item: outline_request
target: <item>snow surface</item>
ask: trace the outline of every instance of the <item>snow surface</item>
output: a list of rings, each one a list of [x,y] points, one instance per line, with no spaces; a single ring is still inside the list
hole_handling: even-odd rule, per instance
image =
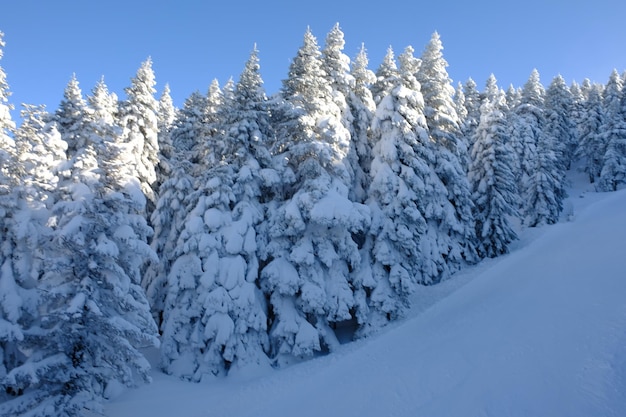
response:
[[[589,193],[579,189],[570,193],[569,220],[553,226],[525,230],[509,255],[487,261],[458,273],[450,280],[432,287],[421,287],[414,299],[415,306],[408,318],[365,340],[343,345],[335,353],[280,370],[263,371],[260,375],[240,375],[196,384],[179,380],[153,370],[153,383],[122,392],[106,404],[106,415],[120,417],[148,416],[153,417],[297,417],[466,416],[504,417],[509,416],[626,416],[626,190],[608,194]]]

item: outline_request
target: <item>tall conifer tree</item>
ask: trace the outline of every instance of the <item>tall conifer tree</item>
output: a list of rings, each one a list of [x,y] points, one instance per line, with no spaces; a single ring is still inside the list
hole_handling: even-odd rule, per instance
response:
[[[262,272],[263,288],[268,295],[272,306],[270,337],[272,353],[278,360],[311,355],[317,351],[334,348],[337,342],[333,329],[334,323],[352,319],[357,284],[351,272],[360,262],[358,247],[351,235],[365,231],[369,222],[369,212],[365,206],[351,202],[348,197],[353,178],[346,161],[350,146],[350,134],[341,121],[341,109],[334,102],[328,75],[324,70],[317,41],[309,29],[304,35],[304,43],[291,63],[288,78],[284,81],[281,96],[284,101],[280,112],[281,118],[276,126],[278,136],[273,151],[288,163],[287,169],[294,173],[293,182],[289,181],[285,184],[285,192],[275,206],[269,206],[269,241],[262,248],[262,258],[267,264]]]
[[[469,172],[476,224],[476,234],[479,240],[479,253],[484,257],[494,257],[508,252],[508,246],[517,236],[512,225],[513,218],[518,215],[517,208],[519,204],[517,194],[517,185],[515,177],[514,151],[509,140],[506,114],[508,110],[504,93],[498,88],[495,77],[491,75],[488,79],[481,111],[482,115],[477,129],[471,154],[471,163]]]

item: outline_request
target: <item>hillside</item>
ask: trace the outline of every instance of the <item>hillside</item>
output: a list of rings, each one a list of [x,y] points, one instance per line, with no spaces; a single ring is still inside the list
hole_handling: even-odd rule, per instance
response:
[[[119,393],[107,405],[106,414],[110,416],[190,417],[213,416],[245,417],[368,416],[495,416],[626,416],[626,249],[626,190],[608,194],[588,193],[578,190],[571,193],[572,220],[548,227],[526,230],[510,254],[464,271],[443,284],[423,289],[415,298],[416,306],[410,317],[370,339],[342,346],[338,352],[285,369],[261,375],[226,379],[195,384],[183,382],[154,371],[154,383]]]

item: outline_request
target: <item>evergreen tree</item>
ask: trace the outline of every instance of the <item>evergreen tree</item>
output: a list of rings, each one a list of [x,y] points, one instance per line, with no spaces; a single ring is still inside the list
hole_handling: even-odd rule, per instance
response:
[[[535,170],[528,181],[524,196],[527,203],[526,210],[526,217],[525,222],[531,227],[539,226],[545,224],[553,224],[558,222],[559,215],[563,208],[563,200],[566,196],[562,174],[559,168],[559,161],[553,149],[553,141],[543,133],[539,138],[537,145],[537,158],[535,164]]]
[[[265,144],[272,134],[266,96],[262,87],[256,48],[245,67],[231,99],[226,98],[223,106],[219,112],[221,127],[214,141],[223,144],[215,148],[222,164],[209,170],[202,179],[201,194],[190,213],[179,239],[179,249],[169,277],[165,315],[163,361],[166,370],[197,381],[205,374],[221,374],[244,368],[266,366],[269,362],[266,353],[269,347],[266,333],[267,307],[258,285],[259,263],[257,257],[256,230],[263,217],[263,192],[279,179],[271,167],[272,161]],[[191,336],[187,340],[180,338],[183,334]],[[196,278],[195,282],[188,276],[189,272]]]
[[[453,100],[454,89],[446,70],[447,64],[442,53],[443,48],[439,35],[435,32],[422,55],[420,67],[416,74],[424,100],[424,114],[426,118],[431,146],[432,146],[435,160],[429,161],[446,188],[453,213],[442,218],[439,226],[440,232],[437,236],[439,241],[438,248],[448,248],[444,256],[451,272],[458,270],[466,263],[477,262],[474,220],[472,214],[472,205],[471,194],[466,174],[469,161],[468,144],[461,135],[458,118]],[[445,273],[441,278],[447,278]]]
[[[362,194],[359,192],[355,193],[355,201],[363,203],[366,199],[366,194],[369,187],[369,171],[371,163],[371,142],[370,127],[376,107],[371,93],[370,86],[375,82],[376,78],[375,74],[368,67],[368,59],[366,51],[363,45],[355,58],[352,66],[351,73],[354,80],[354,88],[350,90],[347,97],[348,105],[353,116],[352,124],[350,130],[352,141],[356,154],[357,160],[357,167],[354,171],[355,175],[355,190],[362,190]]]
[[[602,167],[598,184],[598,189],[602,191],[615,191],[620,184],[626,183],[626,94],[623,87],[623,81],[617,70],[613,70],[608,82],[604,91],[603,104],[603,114],[602,123],[600,129],[605,148],[602,160]]]
[[[159,162],[158,129],[158,121],[159,105],[154,95],[156,91],[154,87],[156,83],[154,73],[152,69],[152,62],[149,58],[142,63],[135,76],[131,80],[131,85],[125,89],[127,99],[121,103],[120,113],[121,125],[124,130],[123,135],[127,148],[125,152],[132,154],[134,162],[131,168],[135,177],[139,180],[142,190],[146,196],[148,203],[146,208],[148,217],[153,210],[157,195],[155,187],[157,182],[156,169]]]
[[[582,126],[584,118],[584,112],[585,98],[580,85],[575,81],[570,85],[570,90],[572,101],[570,116],[572,124],[572,140],[574,145],[572,157],[572,164],[581,158],[579,152],[582,138]]]
[[[459,126],[462,135],[465,141],[469,144],[470,140],[466,138],[466,137],[463,131],[463,127],[467,121],[468,115],[468,111],[465,104],[466,100],[465,95],[463,89],[463,84],[460,82],[458,82],[454,92],[453,99],[455,110],[457,114],[459,121]]]
[[[569,169],[574,155],[576,145],[574,137],[574,125],[571,116],[573,104],[573,97],[562,76],[559,75],[554,78],[546,91],[545,100],[545,111],[546,123],[544,132],[553,143],[553,148],[555,152],[558,162],[559,175],[563,177],[562,181],[565,181],[565,171]]]
[[[3,69],[0,65],[0,390],[0,411],[4,413],[2,403],[8,400],[8,396],[18,394],[18,389],[8,384],[6,378],[7,374],[22,361],[22,355],[18,347],[24,336],[22,330],[29,325],[29,315],[34,314],[32,308],[34,304],[27,296],[33,292],[27,290],[33,283],[27,282],[20,285],[19,277],[16,279],[13,269],[13,257],[15,250],[15,240],[13,236],[17,228],[14,226],[19,197],[15,191],[17,183],[15,176],[16,172],[15,151],[14,141],[12,137],[15,131],[15,124],[11,117],[12,106],[9,101],[10,92]],[[0,34],[0,59],[2,58],[4,44],[2,31]],[[30,305],[31,311],[27,311]]]
[[[558,143],[549,134],[545,103],[545,91],[540,82],[538,70],[533,70],[522,91],[520,103],[516,109],[516,124],[514,130],[522,174],[521,188],[520,192],[523,197],[524,205],[523,209],[525,222],[532,227],[544,224],[552,224],[557,222],[563,207],[563,201],[566,196],[565,185],[564,164],[559,160],[557,147]]]
[[[220,163],[220,161],[213,158],[220,153],[215,151],[214,146],[222,145],[213,140],[218,134],[220,127],[219,113],[225,101],[230,94],[229,91],[232,87],[227,82],[224,92],[220,87],[217,79],[214,79],[210,84],[206,99],[205,107],[203,111],[203,119],[204,129],[203,136],[196,139],[193,153],[199,162],[197,166],[198,170],[197,176],[201,176],[204,171]]]
[[[15,135],[15,143],[19,174],[19,181],[23,196],[28,202],[48,208],[54,204],[55,193],[57,186],[59,173],[65,168],[62,163],[66,158],[67,143],[62,140],[56,124],[42,106],[24,105],[24,109],[21,113],[22,123]]]
[[[509,132],[506,115],[507,107],[504,93],[498,88],[495,77],[491,75],[488,80],[485,91],[485,98],[481,107],[482,114],[472,149],[472,161],[469,172],[469,178],[472,188],[472,196],[474,203],[474,213],[476,221],[476,234],[479,240],[479,254],[484,257],[494,257],[508,252],[508,246],[517,236],[511,223],[514,217],[518,215],[517,183],[515,177],[513,158],[514,152],[508,139]]]
[[[341,110],[333,100],[332,89],[322,65],[321,54],[314,35],[308,30],[304,37],[304,43],[291,63],[288,77],[283,83],[281,94],[282,100],[277,128],[277,138],[273,152],[286,163],[288,169],[283,175],[285,179],[284,194],[268,207],[268,242],[261,245],[261,258],[267,264],[262,271],[262,287],[271,302],[270,331],[271,354],[280,362],[296,357],[310,356],[317,351],[334,348],[337,340],[332,327],[338,322],[352,319],[358,283],[351,271],[360,264],[359,248],[351,236],[365,231],[369,222],[369,212],[365,206],[349,201],[348,194],[354,179],[345,161],[350,148],[350,133],[341,122]]]
[[[480,111],[482,100],[480,93],[475,82],[472,78],[469,78],[463,86],[464,102],[465,111],[467,115],[464,119],[460,127],[463,136],[468,143],[468,146],[472,147],[472,142],[475,137],[475,131],[480,121],[481,111]]]
[[[371,93],[373,97],[375,105],[378,106],[383,99],[388,95],[393,87],[393,81],[397,74],[397,65],[395,61],[395,56],[391,45],[387,50],[387,52],[382,61],[375,74],[376,78],[375,82],[371,86]],[[419,62],[418,60],[416,69],[419,68]]]
[[[441,218],[447,204],[446,189],[428,162],[434,160],[432,149],[429,145],[428,130],[424,113],[424,102],[414,75],[420,62],[413,55],[413,49],[409,46],[400,57],[400,70],[388,74],[388,84],[394,87],[378,104],[372,126],[372,132],[375,142],[372,152],[371,181],[368,204],[372,212],[372,224],[370,232],[372,259],[371,276],[363,281],[370,294],[368,301],[370,308],[367,318],[361,324],[360,334],[366,334],[377,329],[403,314],[408,304],[409,295],[415,290],[417,284],[428,284],[437,280],[446,267],[441,255],[432,250],[437,218]],[[389,61],[385,65],[395,69],[395,60]]]
[[[541,84],[538,71],[536,69],[531,72],[530,77],[523,87],[519,105],[513,109],[512,123],[511,127],[513,146],[516,152],[519,163],[520,172],[518,176],[518,187],[522,195],[525,195],[530,186],[529,182],[531,177],[535,174],[537,159],[537,148],[539,140],[543,133],[542,129],[545,127],[544,102],[545,90]],[[522,202],[523,206],[523,212],[528,214],[533,208],[525,198]]]
[[[170,134],[172,143],[173,151],[177,159],[190,161],[194,165],[200,164],[202,156],[198,148],[201,143],[208,140],[210,133],[207,125],[208,123],[206,115],[207,109],[207,98],[200,93],[196,91],[189,96],[185,101],[182,108],[178,111],[173,123]]]
[[[159,99],[158,105],[157,122],[157,129],[158,133],[157,137],[159,153],[159,160],[156,171],[157,176],[156,189],[158,190],[163,182],[165,182],[172,173],[171,161],[174,151],[171,136],[171,131],[176,115],[176,109],[171,98],[169,85],[166,84]]]
[[[52,214],[48,221],[50,236],[41,246],[43,263],[37,284],[37,314],[20,343],[25,356],[6,376],[9,385],[23,394],[6,404],[7,415],[82,416],[85,409],[102,412],[102,399],[119,384],[131,386],[136,373],[148,380],[149,363],[138,349],[151,345],[157,346],[156,328],[143,292],[139,284],[142,266],[146,259],[154,259],[155,255],[145,243],[151,231],[142,215],[146,201],[136,179],[124,177],[125,160],[120,159],[125,149],[120,142],[120,136],[112,136],[111,132],[121,131],[114,129],[111,110],[115,99],[106,92],[106,87],[102,81],[96,88],[94,96],[89,98],[90,110],[85,125],[86,146],[72,161],[71,176],[59,183],[60,196],[52,207]],[[39,120],[31,115],[30,120]]]
[[[511,83],[505,93],[506,98],[506,102],[509,109],[514,109],[520,104],[522,91],[520,88],[515,88]]]
[[[173,171],[168,179],[161,185],[156,207],[151,217],[151,223],[154,229],[154,235],[151,243],[151,247],[159,257],[158,261],[149,263],[142,280],[142,286],[145,290],[153,316],[158,326],[162,331],[163,317],[167,287],[167,278],[173,262],[175,262],[178,239],[185,225],[189,196],[193,195],[195,180],[190,174],[192,170],[190,161],[182,160],[172,160]]]
[[[80,149],[85,148],[86,139],[84,136],[84,128],[83,123],[85,118],[86,102],[83,97],[78,81],[74,73],[64,91],[64,97],[60,104],[58,109],[55,114],[55,119],[62,138],[67,144],[67,158],[72,159]]]
[[[334,104],[339,107],[341,114],[341,122],[343,126],[350,134],[349,148],[346,163],[354,182],[350,187],[349,198],[353,201],[361,203],[365,200],[366,187],[364,188],[365,175],[359,159],[357,137],[359,133],[358,129],[363,126],[362,121],[359,127],[352,109],[359,111],[360,100],[355,96],[350,97],[356,86],[356,80],[350,71],[350,58],[343,51],[345,43],[343,33],[337,23],[327,35],[325,47],[322,51],[322,67],[328,78],[332,92]],[[367,70],[364,68],[359,71]]]
[[[583,164],[584,170],[588,175],[590,183],[594,183],[600,176],[605,149],[605,144],[601,129],[603,120],[602,99],[602,87],[598,84],[592,86],[589,83],[589,88],[586,93],[587,98],[583,101],[581,120],[579,124],[580,136],[579,146],[577,150],[577,156],[583,159]],[[581,88],[581,93],[585,94],[585,90]]]

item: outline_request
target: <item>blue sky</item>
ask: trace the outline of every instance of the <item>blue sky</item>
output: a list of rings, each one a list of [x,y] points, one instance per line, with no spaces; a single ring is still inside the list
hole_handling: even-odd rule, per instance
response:
[[[84,93],[88,93],[102,75],[111,90],[124,97],[123,89],[148,55],[153,59],[159,94],[165,83],[169,83],[177,107],[194,91],[206,92],[212,79],[217,78],[222,85],[231,76],[237,79],[253,45],[257,43],[260,53],[262,74],[268,94],[278,91],[308,25],[323,46],[326,34],[337,21],[346,35],[346,54],[353,57],[363,41],[368,51],[371,69],[376,70],[389,45],[398,53],[411,44],[420,56],[433,31],[439,31],[444,45],[444,55],[450,65],[448,71],[455,83],[473,77],[481,90],[490,73],[494,73],[502,87],[523,85],[533,68],[537,68],[545,85],[557,74],[563,75],[568,83],[586,78],[605,83],[612,69],[626,70],[626,3],[622,0],[569,1],[529,0],[522,2],[485,1],[369,1],[318,0],[307,2],[279,1],[223,1],[158,0],[148,1],[21,0],[5,2],[0,9],[0,28],[7,43],[2,61],[12,93],[11,102],[19,108],[20,103],[45,104],[52,110],[56,109],[72,73],[76,73]]]

